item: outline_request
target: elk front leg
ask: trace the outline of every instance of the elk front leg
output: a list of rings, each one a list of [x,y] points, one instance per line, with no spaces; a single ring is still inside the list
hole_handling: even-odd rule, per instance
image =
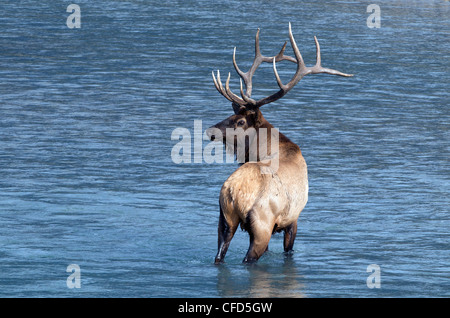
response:
[[[297,221],[291,224],[291,225],[284,229],[284,250],[285,252],[289,252],[292,251],[295,239],[297,232]]]
[[[219,264],[222,263],[229,246],[230,242],[234,235],[238,226],[239,222],[233,222],[236,224],[229,224],[226,220],[223,214],[222,208],[220,208],[220,213],[218,229],[218,250],[217,254],[215,258],[215,264]]]

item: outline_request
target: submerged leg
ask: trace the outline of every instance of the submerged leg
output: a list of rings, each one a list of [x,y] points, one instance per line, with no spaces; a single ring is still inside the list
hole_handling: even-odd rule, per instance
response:
[[[247,253],[242,263],[254,263],[268,250],[268,246],[272,233],[273,226],[271,222],[263,221],[259,218],[257,213],[253,211],[249,213],[249,217],[247,221],[247,227],[250,237],[250,245]]]
[[[284,235],[284,250],[285,252],[289,252],[292,251],[297,232],[297,221],[296,221],[293,223],[284,230],[285,234]]]
[[[238,222],[235,224],[228,224],[224,216],[221,207],[220,212],[218,230],[218,250],[217,254],[215,258],[215,264],[220,264],[223,260],[228,249],[230,243],[235,233],[238,226]]]

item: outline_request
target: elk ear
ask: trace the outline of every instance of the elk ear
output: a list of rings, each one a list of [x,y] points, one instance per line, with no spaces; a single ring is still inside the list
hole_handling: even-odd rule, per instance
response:
[[[233,102],[232,105],[234,112],[236,115],[241,114],[247,109],[243,106],[237,104]]]
[[[254,116],[255,120],[255,127],[260,127],[262,125],[263,117],[261,112],[258,108],[257,110],[256,108]]]

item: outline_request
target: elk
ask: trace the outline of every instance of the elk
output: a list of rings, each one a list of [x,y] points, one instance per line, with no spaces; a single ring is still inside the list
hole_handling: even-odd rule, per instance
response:
[[[247,138],[245,144],[245,152],[240,166],[224,183],[221,189],[219,201],[220,209],[218,228],[218,250],[214,264],[222,263],[231,241],[239,225],[250,234],[250,244],[243,263],[255,263],[267,249],[272,233],[284,231],[284,252],[292,251],[297,231],[297,220],[308,199],[308,185],[307,166],[299,147],[282,133],[274,134],[276,130],[262,115],[260,107],[284,97],[305,75],[324,73],[348,77],[353,75],[322,67],[319,42],[314,36],[316,47],[316,65],[307,68],[293,36],[289,22],[289,38],[295,57],[285,55],[286,41],[277,55],[269,57],[261,55],[259,43],[259,28],[257,31],[255,41],[255,57],[252,65],[247,72],[241,71],[236,62],[236,47],[233,53],[233,65],[240,78],[240,96],[233,93],[229,88],[230,72],[224,86],[221,81],[219,70],[216,75],[212,72],[213,82],[219,93],[232,103],[233,115],[207,129],[206,133],[212,141],[222,141],[228,149],[236,149],[239,133],[234,134],[233,138],[229,138],[230,132],[239,129],[245,133],[252,128],[256,138]],[[270,96],[257,100],[252,98],[252,79],[256,70],[263,62],[272,63],[279,90]],[[289,61],[297,64],[296,72],[287,84],[282,83],[275,64],[281,61]],[[249,149],[257,143],[257,156],[251,160]],[[274,151],[270,145],[276,141],[278,146]],[[271,165],[275,159],[278,163],[275,170]],[[265,152],[259,149],[265,143]],[[244,92],[242,81],[247,91]],[[260,138],[264,130],[264,137]]]

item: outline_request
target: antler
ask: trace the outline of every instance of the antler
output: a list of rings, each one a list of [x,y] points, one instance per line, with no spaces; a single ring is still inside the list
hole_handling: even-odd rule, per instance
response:
[[[286,41],[277,55],[270,57],[263,56],[260,51],[259,42],[259,28],[257,31],[255,41],[255,58],[251,67],[246,73],[242,72],[237,65],[235,58],[236,48],[234,48],[233,57],[233,64],[237,73],[241,76],[240,85],[241,98],[230,91],[229,84],[231,74],[229,73],[224,89],[220,77],[220,72],[217,70],[217,79],[212,71],[213,80],[216,88],[225,98],[232,102],[250,109],[258,108],[265,104],[272,102],[283,97],[290,90],[305,76],[309,74],[315,74],[324,73],[348,77],[353,76],[352,74],[348,74],[335,70],[322,67],[321,62],[320,48],[318,40],[314,36],[316,47],[316,64],[312,67],[306,67],[300,52],[293,36],[290,22],[289,25],[289,36],[291,45],[296,58],[284,55],[284,53],[287,43]],[[267,97],[261,99],[257,101],[251,98],[252,88],[252,78],[256,70],[263,62],[273,63],[273,68],[277,83],[281,90]],[[292,79],[285,85],[281,81],[276,68],[276,62],[285,60],[297,63],[297,69]],[[246,91],[244,94],[242,81],[243,79],[246,87]]]

